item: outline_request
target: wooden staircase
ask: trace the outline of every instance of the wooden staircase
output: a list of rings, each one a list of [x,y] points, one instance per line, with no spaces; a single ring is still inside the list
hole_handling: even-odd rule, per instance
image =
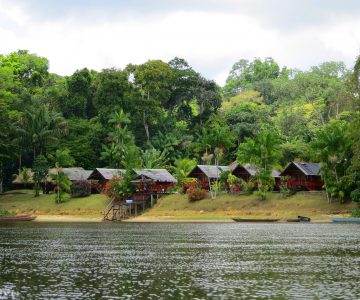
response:
[[[138,210],[145,211],[146,204],[151,207],[155,204],[160,195],[159,194],[143,193],[137,193],[132,196],[133,204],[127,204],[123,201],[115,200],[111,200],[108,204],[104,211],[103,221],[119,221],[127,219],[134,216],[138,216]]]

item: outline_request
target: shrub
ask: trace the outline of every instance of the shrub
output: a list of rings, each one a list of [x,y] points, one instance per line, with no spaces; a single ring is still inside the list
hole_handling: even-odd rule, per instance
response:
[[[357,202],[360,206],[360,188],[353,190],[350,195],[352,200],[352,201]]]
[[[114,177],[106,183],[103,193],[109,197],[110,198],[116,200],[122,200],[127,197],[132,196],[135,190],[135,187],[131,181],[132,180],[132,176],[128,170],[123,178],[115,177]]]
[[[254,179],[252,178],[247,181],[247,182],[241,179],[241,190],[246,194],[251,194],[256,188],[256,183]]]
[[[79,181],[74,181],[71,186],[71,196],[74,197],[86,197],[90,195],[91,193],[91,182],[87,180],[83,180]]]
[[[8,211],[0,208],[0,216],[12,216],[16,215],[15,213],[11,212]]]
[[[355,217],[360,217],[360,207],[356,208],[355,207],[352,211],[352,216]]]
[[[198,201],[206,198],[207,196],[207,191],[203,189],[190,187],[189,190],[188,196],[188,200],[191,202]]]

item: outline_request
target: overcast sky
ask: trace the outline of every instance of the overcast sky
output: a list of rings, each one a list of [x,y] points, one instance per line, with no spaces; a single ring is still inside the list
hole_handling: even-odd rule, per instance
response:
[[[193,68],[208,78],[223,84],[233,63],[242,58],[251,59],[255,57],[272,57],[281,65],[305,70],[324,61],[344,61],[350,68],[360,51],[360,0],[177,0],[130,0],[126,1],[86,0],[0,0],[0,53],[5,54],[18,49],[27,49],[31,52],[48,58],[50,62],[50,71],[63,75],[70,75],[77,69],[86,67],[98,70],[110,67],[123,68],[129,63],[139,64],[151,59],[160,59],[167,61],[176,56],[186,59]]]

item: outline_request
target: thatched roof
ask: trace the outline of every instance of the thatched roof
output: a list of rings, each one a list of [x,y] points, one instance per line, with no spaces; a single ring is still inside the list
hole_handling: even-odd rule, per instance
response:
[[[232,167],[233,172],[236,168],[240,168],[242,167],[248,172],[250,176],[256,176],[258,171],[255,167],[250,164],[245,164],[241,165],[237,163],[233,162],[231,165],[233,168]],[[280,177],[280,174],[281,172],[277,170],[273,170],[271,173],[271,176],[277,178],[275,177]]]
[[[93,172],[89,170],[85,170],[82,168],[63,168],[63,172],[68,175],[70,181],[74,181],[87,180],[90,175]]]
[[[90,175],[93,172],[89,170],[85,170],[81,167],[72,167],[70,168],[60,168],[59,171],[64,173],[67,174],[70,181],[74,181],[87,180]],[[56,175],[58,171],[58,169],[56,168],[50,168],[48,174],[52,174]],[[48,177],[47,181],[52,181],[52,178]]]
[[[224,166],[206,165],[197,165],[189,174],[189,175],[197,168],[201,170],[208,178],[218,178],[221,173],[225,171],[231,171],[231,168],[228,166]]]
[[[126,171],[125,169],[113,169],[101,168],[97,168],[87,177],[89,178],[96,172],[100,173],[103,178],[107,180],[109,180],[116,176],[122,177],[125,175]]]
[[[134,170],[134,172],[138,175],[137,178],[144,177],[144,179],[149,179],[156,182],[164,182],[171,183],[175,183],[178,181],[165,169],[145,169],[141,170]]]
[[[281,175],[292,165],[296,166],[304,175],[309,176],[320,176],[319,172],[320,170],[320,164],[318,163],[299,162],[298,162],[293,162],[289,164],[281,174]]]

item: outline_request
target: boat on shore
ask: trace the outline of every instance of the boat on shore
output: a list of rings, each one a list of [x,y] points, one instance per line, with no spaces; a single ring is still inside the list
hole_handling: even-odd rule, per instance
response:
[[[330,220],[333,222],[350,223],[360,223],[360,218],[332,218]]]
[[[312,220],[309,217],[299,216],[295,219],[288,219],[285,221],[290,222],[309,222]]]
[[[36,217],[37,216],[27,215],[18,215],[16,216],[2,216],[0,217],[0,221],[31,221],[35,219]]]
[[[236,222],[277,222],[280,220],[278,219],[257,219],[241,218],[234,218],[232,219]]]

